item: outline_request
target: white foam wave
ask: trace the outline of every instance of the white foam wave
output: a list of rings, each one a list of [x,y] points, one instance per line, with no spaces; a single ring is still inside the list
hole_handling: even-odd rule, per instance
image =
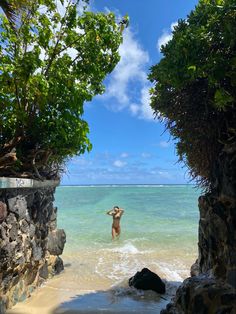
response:
[[[183,281],[183,279],[179,273],[179,271],[177,270],[173,270],[173,264],[171,267],[169,264],[165,263],[158,263],[158,266],[161,271],[165,276],[167,280],[169,280],[181,282]]]
[[[124,246],[111,249],[111,251],[124,254],[135,254],[142,253],[131,243],[126,243]]]

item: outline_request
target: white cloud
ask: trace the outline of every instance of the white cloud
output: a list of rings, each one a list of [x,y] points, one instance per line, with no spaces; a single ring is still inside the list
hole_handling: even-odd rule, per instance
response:
[[[154,120],[154,114],[152,109],[150,105],[150,96],[149,92],[150,86],[146,85],[141,90],[141,95],[140,102],[141,103],[137,104],[134,103],[130,105],[130,109],[131,113],[135,116],[137,116],[142,119],[149,120]]]
[[[172,32],[174,31],[174,27],[179,23],[177,22],[175,22],[171,24],[170,29],[164,29],[161,36],[159,38],[157,42],[157,49],[160,51],[161,50],[161,46],[164,45],[165,45],[171,40],[173,36]]]
[[[72,2],[68,0],[64,0],[64,4],[62,4],[60,0],[58,2],[58,0],[56,1],[58,13],[60,13],[61,16],[64,16],[66,11],[66,7],[70,4],[72,3]],[[85,1],[80,1],[78,5],[77,6],[77,12],[80,14],[82,14],[86,8],[86,11],[91,9],[90,8],[89,5],[84,2]]]
[[[109,99],[109,103],[105,105],[110,109],[116,111],[120,111],[127,108],[133,116],[147,120],[154,120],[153,112],[150,106],[150,96],[149,94],[150,84],[147,78],[147,68],[149,61],[149,57],[148,52],[143,49],[130,28],[129,28],[124,31],[124,36],[122,45],[120,47],[119,52],[121,57],[120,61],[110,76],[106,85],[106,93],[101,97],[105,101]]]
[[[160,177],[160,178],[165,179],[172,179],[173,178],[172,174],[167,171],[159,171],[158,173]]]
[[[145,67],[149,60],[149,56],[147,52],[143,50],[139,43],[135,39],[133,34],[129,28],[124,31],[124,37],[123,42],[119,49],[121,59],[110,77],[107,87],[105,97],[108,98],[115,98],[117,101],[118,107],[112,109],[122,110],[125,107],[129,106],[131,99],[129,84],[132,82],[144,84],[146,81],[146,74]]]
[[[123,168],[127,163],[124,161],[119,160],[115,160],[113,164],[115,167],[119,168]]]
[[[161,141],[159,144],[159,146],[163,148],[167,148],[170,147],[170,143],[166,141]]]
[[[141,152],[141,157],[144,158],[149,158],[152,156],[150,155],[152,154],[143,152],[142,154]]]
[[[122,158],[126,158],[129,157],[129,154],[125,152],[121,153],[120,157]]]

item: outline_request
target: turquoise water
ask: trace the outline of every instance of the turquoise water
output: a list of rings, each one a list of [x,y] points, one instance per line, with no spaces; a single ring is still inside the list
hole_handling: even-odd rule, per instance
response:
[[[167,277],[178,268],[177,277],[183,277],[183,273],[189,270],[189,266],[194,262],[197,254],[197,244],[198,222],[199,216],[197,202],[200,192],[191,185],[175,185],[133,186],[60,186],[56,192],[56,205],[58,209],[58,227],[66,229],[67,241],[64,255],[76,263],[83,254],[88,258],[90,252],[96,266],[93,271],[98,271],[97,265],[101,263],[99,271],[105,273],[107,269],[119,268],[115,275],[119,279],[123,279],[130,269],[138,268],[148,262],[151,266],[161,267],[161,271],[166,273]],[[111,241],[111,228],[112,218],[105,213],[110,209],[116,204],[125,210],[121,220],[121,237],[115,241]],[[122,268],[118,261],[122,261]],[[97,259],[93,256],[97,255]]]
[[[106,313],[159,313],[173,297],[178,286],[184,278],[189,277],[189,270],[197,256],[197,232],[199,219],[197,201],[200,192],[189,185],[181,185],[159,186],[117,186],[57,187],[55,204],[58,208],[58,228],[64,228],[67,235],[67,241],[62,258],[65,266],[64,272],[47,282],[38,295],[26,307],[29,311],[24,311],[20,313],[50,313],[40,306],[48,303],[56,308],[55,313]],[[128,279],[144,267],[148,268],[159,275],[166,284],[166,291],[164,298],[158,296],[154,291],[141,291],[128,286]],[[121,237],[113,242],[111,236],[111,230],[112,218],[105,213],[115,205],[122,207],[125,211],[121,221]],[[33,312],[35,306],[38,310]]]

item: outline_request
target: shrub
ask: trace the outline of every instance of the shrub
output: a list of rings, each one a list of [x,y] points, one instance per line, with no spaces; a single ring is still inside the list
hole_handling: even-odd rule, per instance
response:
[[[180,160],[186,164],[193,178],[197,179],[200,185],[213,188],[219,176],[219,170],[220,160],[223,154],[235,154],[236,148],[236,112],[235,108],[236,96],[236,9],[235,0],[200,0],[194,11],[190,13],[186,20],[180,20],[174,30],[172,39],[162,49],[163,57],[159,63],[151,68],[149,78],[155,85],[151,92],[151,105],[160,119],[164,120],[167,128],[176,141],[177,151]]]
[[[122,40],[122,24],[116,24],[114,13],[94,13],[84,10],[82,1],[70,2],[64,7],[64,1],[48,0],[29,0],[25,8],[16,12],[15,28],[3,14],[0,21],[0,167],[0,176],[19,176],[43,178],[55,178],[66,159],[74,155],[79,155],[92,148],[87,136],[89,129],[87,123],[82,119],[84,102],[90,101],[95,95],[103,93],[104,87],[102,83],[106,75],[111,72],[119,60],[118,48]]]

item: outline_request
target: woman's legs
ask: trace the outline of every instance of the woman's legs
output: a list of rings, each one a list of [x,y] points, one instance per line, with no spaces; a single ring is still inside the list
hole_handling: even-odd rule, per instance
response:
[[[120,235],[121,230],[120,227],[113,227],[112,225],[112,239],[115,239],[115,237]]]

